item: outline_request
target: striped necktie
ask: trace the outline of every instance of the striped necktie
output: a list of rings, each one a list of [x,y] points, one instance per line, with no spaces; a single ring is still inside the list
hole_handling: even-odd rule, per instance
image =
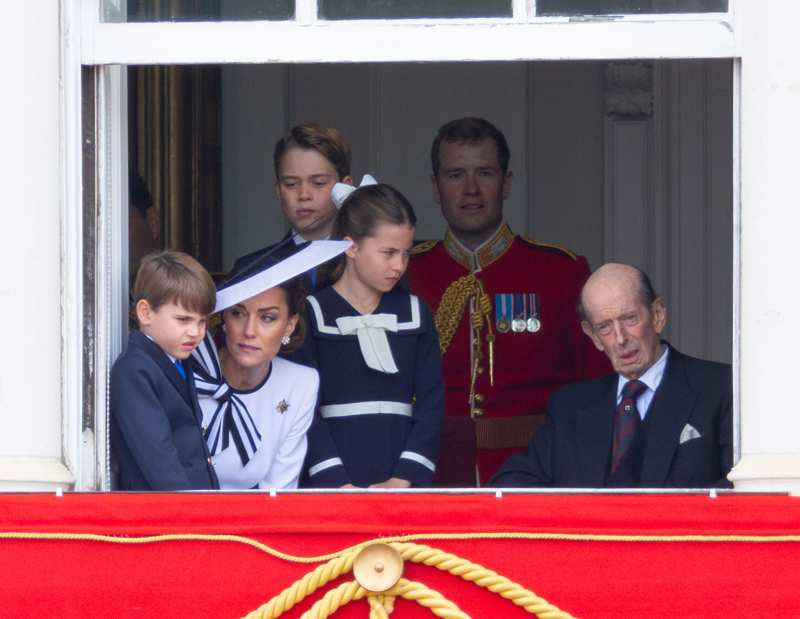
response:
[[[614,414],[614,428],[610,474],[614,475],[630,448],[641,421],[640,415],[636,405],[636,399],[648,388],[645,384],[637,380],[631,380],[623,386],[622,399]]]

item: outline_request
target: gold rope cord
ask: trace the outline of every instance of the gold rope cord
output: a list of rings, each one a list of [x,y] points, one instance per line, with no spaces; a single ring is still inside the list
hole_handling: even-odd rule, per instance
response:
[[[405,560],[415,561],[450,573],[499,594],[530,613],[548,619],[571,617],[519,585],[492,571],[449,553],[411,542],[423,540],[509,540],[652,543],[800,543],[800,535],[638,535],[512,532],[413,534],[372,539],[329,554],[313,556],[298,556],[282,552],[251,538],[236,535],[172,534],[132,537],[84,533],[0,532],[0,540],[39,540],[86,541],[127,545],[134,545],[186,541],[227,542],[247,545],[276,558],[302,564],[326,562],[305,575],[266,604],[247,615],[248,619],[278,617],[324,584],[352,570],[353,561],[358,551],[377,542],[393,545]],[[389,591],[377,595],[364,592],[370,602],[370,619],[386,619],[391,612],[395,595],[426,601],[432,609],[441,595],[419,583],[402,581]],[[439,605],[438,616],[458,618],[466,616],[454,605],[450,606]],[[355,600],[359,589],[347,589]],[[303,617],[327,617],[323,613],[309,616],[309,610]],[[341,592],[340,603],[346,603]],[[412,583],[416,588],[406,588]]]
[[[473,327],[480,328],[483,315],[491,316],[491,303],[483,288],[482,284],[477,278],[473,272],[457,279],[449,285],[443,294],[435,313],[434,321],[439,338],[441,355],[445,354],[451,344],[468,302],[473,299],[477,299],[475,315],[472,316]]]
[[[440,351],[443,356],[451,344],[468,303],[473,302],[470,320],[474,335],[472,342],[469,399],[470,409],[474,409],[474,399],[476,379],[483,359],[483,352],[481,348],[481,334],[485,322],[487,332],[486,337],[489,359],[489,382],[493,386],[494,360],[494,345],[495,337],[492,330],[491,301],[485,291],[483,285],[473,272],[457,279],[449,285],[443,294],[435,314],[434,320],[440,343]]]
[[[457,605],[443,597],[440,593],[428,588],[424,584],[401,578],[393,588],[381,594],[373,594],[362,587],[355,581],[346,582],[329,591],[306,612],[302,615],[300,619],[324,619],[349,602],[367,597],[370,607],[370,619],[387,619],[394,607],[394,598],[399,597],[416,601],[420,604],[430,609],[434,615],[451,619],[470,619],[468,615],[459,609]],[[245,619],[268,617],[276,617],[280,615],[258,614],[258,610],[247,615]]]
[[[484,567],[452,554],[420,544],[393,542],[391,546],[398,550],[404,560],[423,564],[447,572],[495,593],[540,618],[555,619],[569,619],[573,617],[520,585]],[[247,615],[245,619],[275,619],[332,580],[352,570],[353,560],[359,551],[347,549],[342,556],[333,558],[301,578],[265,604]],[[438,593],[417,582],[413,588],[397,588],[405,581],[401,580],[394,588],[380,595],[390,599],[398,595],[410,599],[432,609],[437,616],[458,618],[469,617]],[[327,617],[344,604],[367,595],[371,597],[376,596],[363,590],[357,583],[345,583],[330,591],[306,613],[301,617],[306,618]],[[377,601],[370,601],[371,606],[377,606]],[[386,607],[383,600],[379,605]],[[369,544],[378,542],[373,540]]]

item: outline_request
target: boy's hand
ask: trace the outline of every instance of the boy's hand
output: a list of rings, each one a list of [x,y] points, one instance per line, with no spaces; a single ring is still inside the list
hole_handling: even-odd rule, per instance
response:
[[[381,482],[369,485],[370,488],[386,488],[390,489],[405,488],[410,488],[410,482],[406,480],[399,478],[393,477]]]

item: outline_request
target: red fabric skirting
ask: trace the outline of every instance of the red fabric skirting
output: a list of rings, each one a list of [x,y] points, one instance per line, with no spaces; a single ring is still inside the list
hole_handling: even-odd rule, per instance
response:
[[[514,532],[601,535],[661,536],[702,535],[747,536],[800,536],[800,500],[783,496],[725,495],[714,498],[695,495],[503,495],[291,495],[207,494],[0,494],[0,530],[4,532],[91,533],[125,536],[195,533],[240,535],[252,538],[283,552],[305,556],[330,553],[376,537],[413,534]],[[579,617],[695,617],[800,616],[800,542],[600,541],[549,540],[431,540],[418,541],[469,559],[514,580],[565,611]],[[86,541],[1,539],[0,590],[3,616],[116,617],[237,617],[255,609],[318,565],[285,562],[246,545],[228,542],[180,541],[135,546]],[[405,576],[437,590],[473,617],[521,617],[531,616],[494,594],[434,568],[406,563]],[[393,617],[431,617],[430,611],[406,600],[398,600]],[[335,617],[368,617],[367,602],[357,601],[340,610]],[[323,595],[323,589],[283,616],[298,617]]]

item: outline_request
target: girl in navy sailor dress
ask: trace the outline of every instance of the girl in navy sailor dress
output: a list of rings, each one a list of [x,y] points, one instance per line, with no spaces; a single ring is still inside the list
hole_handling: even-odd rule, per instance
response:
[[[296,359],[318,369],[320,376],[319,406],[309,436],[309,451],[306,461],[307,484],[317,487],[346,487],[403,488],[411,486],[430,486],[435,472],[444,407],[444,395],[438,339],[431,312],[422,300],[396,287],[406,268],[414,234],[415,217],[412,207],[398,191],[383,183],[357,188],[344,199],[334,227],[334,238],[353,240],[354,245],[343,254],[329,277],[333,283],[307,298],[305,316],[310,331]]]

